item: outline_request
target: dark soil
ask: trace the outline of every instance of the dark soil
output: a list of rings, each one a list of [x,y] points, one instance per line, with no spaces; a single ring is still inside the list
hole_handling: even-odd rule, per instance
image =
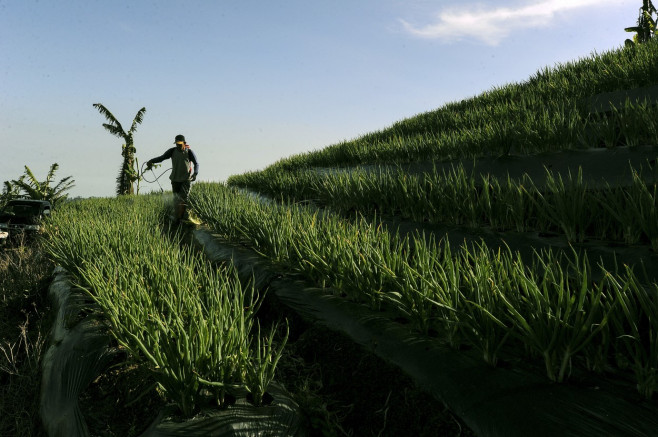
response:
[[[90,431],[90,436],[133,436],[142,434],[156,418],[161,410],[166,404],[166,400],[155,387],[155,382],[150,371],[143,365],[138,365],[130,362],[124,353],[119,352],[108,369],[96,378],[79,397],[79,404],[83,415]]]
[[[39,404],[41,359],[45,351],[48,332],[52,322],[47,294],[52,266],[43,254],[38,244],[33,243],[0,248],[0,436],[38,436],[45,435],[39,415]]]
[[[304,320],[281,304],[273,295],[268,295],[259,313],[261,324],[276,317],[280,320],[287,319],[290,329],[290,336],[283,356],[277,369],[277,379],[294,395],[305,417],[309,436],[474,436],[473,432],[469,429],[440,402],[419,387],[395,365],[390,364],[357,344],[344,334],[329,329],[319,324]]]
[[[344,335],[313,325],[293,344],[289,346],[288,354],[296,356],[281,363],[280,381],[289,383],[294,387],[299,384],[299,376],[305,373],[315,390],[314,395],[319,397],[326,410],[324,424],[317,415],[318,411],[310,411],[308,416],[311,435],[326,436],[343,435],[366,436],[470,436],[475,435],[440,402],[424,392],[396,367],[365,351]],[[298,364],[297,368],[289,368],[290,362]],[[302,404],[302,408],[309,407]]]

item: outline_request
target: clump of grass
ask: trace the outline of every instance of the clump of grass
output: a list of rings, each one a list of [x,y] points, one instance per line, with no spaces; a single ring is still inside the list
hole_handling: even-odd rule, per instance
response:
[[[612,333],[616,340],[617,356],[618,361],[622,361],[632,369],[636,378],[638,392],[649,400],[658,389],[658,307],[656,300],[658,285],[654,283],[650,286],[643,286],[630,267],[624,266],[624,276],[619,279],[608,273],[607,277],[615,293],[617,306],[611,315]]]
[[[224,406],[227,394],[238,387],[248,387],[259,404],[273,376],[283,345],[273,347],[273,335],[252,342],[254,315],[262,301],[252,284],[242,285],[233,266],[214,267],[199,254],[187,248],[181,248],[177,235],[171,240],[162,237],[159,226],[168,207],[157,195],[134,198],[88,200],[61,208],[49,224],[48,253],[71,274],[75,283],[89,295],[100,308],[112,334],[118,343],[138,361],[148,363],[155,379],[168,398],[175,402],[184,417],[192,417],[205,401],[206,392],[210,392],[218,405]]]
[[[558,174],[546,169],[546,187],[538,187],[527,173],[518,179],[475,174],[458,165],[449,170],[431,172],[420,174],[406,174],[402,170],[333,172],[325,173],[311,170],[296,172],[270,171],[233,176],[228,181],[229,185],[244,187],[292,202],[310,200],[342,213],[357,211],[362,214],[392,215],[402,219],[475,228],[486,226],[499,231],[515,230],[521,232],[533,231],[561,233],[571,243],[581,243],[589,238],[606,239],[627,244],[646,244],[658,252],[658,229],[656,215],[656,205],[658,194],[656,181],[647,182],[646,169],[629,167],[633,178],[631,186],[590,188],[583,176],[581,166],[576,173]]]
[[[264,396],[270,384],[274,379],[276,368],[281,357],[289,335],[289,329],[287,329],[285,336],[279,345],[274,344],[274,340],[277,326],[274,326],[268,335],[261,337],[260,323],[258,326],[258,333],[255,337],[255,345],[252,345],[253,356],[250,359],[251,365],[246,367],[246,375],[245,380],[246,386],[251,395],[252,401],[255,406],[262,406],[264,402]]]
[[[236,239],[255,248],[266,257],[353,301],[365,303],[375,310],[383,303],[391,304],[420,333],[436,332],[440,338],[456,348],[463,342],[476,347],[489,365],[496,366],[502,349],[510,353],[544,361],[547,378],[557,382],[567,381],[573,362],[584,360],[589,363],[603,363],[608,358],[600,354],[615,351],[633,365],[640,393],[649,398],[654,394],[657,371],[655,359],[656,341],[655,329],[646,337],[640,327],[655,319],[652,298],[646,297],[634,276],[592,269],[586,254],[547,251],[535,252],[531,263],[524,262],[519,253],[508,250],[490,250],[484,243],[471,245],[465,243],[453,251],[446,242],[419,235],[403,238],[363,219],[352,221],[299,204],[262,203],[221,184],[197,184],[191,198],[195,210],[209,226],[230,239]],[[631,306],[642,297],[642,307]],[[604,280],[594,281],[603,272]]]
[[[23,244],[3,250],[0,254],[0,435],[32,436],[43,435],[39,413],[40,369],[42,357],[45,351],[46,334],[50,321],[47,316],[49,305],[46,299],[46,289],[52,265],[44,256],[37,241],[31,244]]]

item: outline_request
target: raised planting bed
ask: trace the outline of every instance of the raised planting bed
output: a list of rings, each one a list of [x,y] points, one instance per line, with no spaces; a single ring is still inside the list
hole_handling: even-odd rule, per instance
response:
[[[394,217],[383,216],[378,218],[377,222],[383,225],[392,232],[405,236],[412,236],[416,234],[422,234],[427,237],[442,238],[448,241],[452,247],[456,247],[465,242],[469,244],[475,244],[483,242],[492,250],[504,250],[508,248],[515,253],[519,253],[527,263],[531,263],[536,252],[551,251],[568,255],[573,253],[586,254],[592,265],[601,265],[607,270],[612,272],[625,265],[633,266],[641,280],[646,283],[658,282],[658,254],[644,245],[629,246],[607,241],[591,239],[581,243],[569,243],[563,235],[555,233],[527,232],[523,233],[511,231],[505,232],[496,231],[486,227],[474,228],[423,223],[405,220]],[[600,279],[601,271],[595,271],[595,278]]]
[[[628,102],[636,104],[646,102],[651,105],[658,105],[658,86],[654,85],[650,86],[603,93],[594,96],[587,101],[590,113],[609,113],[615,108],[619,108],[624,106]]]
[[[524,174],[528,174],[537,187],[545,187],[547,170],[565,176],[570,172],[575,176],[582,167],[584,181],[592,188],[603,187],[607,184],[614,186],[626,186],[633,183],[631,168],[644,169],[643,176],[649,181],[655,180],[655,168],[658,155],[658,145],[644,145],[634,147],[596,148],[545,152],[531,155],[509,155],[497,157],[490,156],[438,161],[420,162],[398,165],[365,165],[352,167],[330,168],[318,168],[317,171],[326,173],[341,172],[364,169],[368,171],[402,171],[409,174],[431,173],[435,169],[440,173],[444,171],[448,172],[461,165],[468,174],[472,174],[479,180],[481,176],[489,175],[503,180],[508,177],[519,180]]]
[[[48,290],[55,307],[55,319],[50,346],[43,360],[43,370],[41,400],[41,416],[47,435],[73,437],[95,435],[113,436],[140,435],[144,437],[193,436],[221,435],[226,436],[248,436],[255,432],[273,436],[305,436],[298,405],[286,390],[273,383],[268,389],[268,397],[262,406],[254,406],[245,390],[232,391],[234,396],[223,409],[212,405],[212,396],[208,396],[208,403],[191,419],[181,418],[176,406],[166,402],[155,390],[151,373],[138,367],[125,365],[125,351],[112,345],[105,323],[97,317],[89,315],[90,303],[80,291],[73,288],[65,272],[60,270]]]
[[[395,315],[386,311],[374,312],[362,305],[350,302],[333,294],[327,289],[309,288],[306,283],[288,277],[248,249],[230,244],[205,231],[197,230],[193,235],[211,260],[231,260],[243,276],[255,274],[258,281],[265,281],[281,303],[305,318],[348,336],[355,342],[390,363],[394,364],[437,399],[445,403],[476,435],[485,436],[569,435],[588,436],[615,435],[642,436],[658,434],[658,405],[652,401],[643,401],[631,387],[589,374],[574,374],[568,383],[558,384],[549,382],[531,362],[513,361],[494,369],[486,365],[474,350],[454,350],[430,337],[415,334],[406,326],[392,320]]]
[[[253,317],[260,301],[253,288],[241,283],[232,269],[212,266],[199,254],[181,245],[180,232],[160,224],[167,211],[161,196],[141,196],[132,198],[88,200],[65,205],[48,225],[47,251],[70,276],[54,282],[50,288],[58,310],[51,343],[44,362],[42,413],[49,435],[85,436],[89,432],[83,410],[93,419],[93,435],[181,435],[208,435],[209,431],[230,435],[266,430],[274,435],[303,435],[295,402],[271,379],[285,339],[272,340],[276,333],[264,333]],[[100,408],[111,406],[106,397],[117,399],[118,409],[128,407],[144,413],[138,420],[128,411],[125,418],[133,426],[116,428],[110,419],[119,417],[114,412],[80,408],[78,396],[92,403],[101,397]],[[163,402],[167,408],[156,418],[151,415]],[[112,385],[111,376],[124,379],[125,383]],[[82,393],[91,382],[93,389]],[[134,387],[128,386],[132,374]],[[135,381],[142,374],[144,381]]]
[[[485,362],[495,367],[502,348],[513,349],[527,359],[543,358],[548,379],[560,382],[570,378],[572,364],[598,372],[609,373],[610,369],[635,374],[638,391],[650,399],[655,389],[657,330],[654,301],[658,285],[645,283],[633,264],[606,271],[583,253],[556,251],[531,252],[530,260],[508,249],[492,249],[482,242],[450,247],[441,235],[415,236],[410,241],[362,218],[350,221],[333,214],[297,204],[281,205],[259,202],[218,184],[201,186],[193,199],[200,215],[216,230],[234,241],[243,241],[276,263],[300,273],[314,284],[334,288],[352,301],[366,304],[373,309],[391,306],[420,333],[436,332],[442,340],[455,347],[465,342],[479,349]]]
[[[436,224],[491,228],[500,231],[538,232],[545,234],[563,233],[570,243],[581,243],[587,240],[597,240],[614,247],[645,245],[658,252],[658,194],[656,182],[658,178],[655,167],[647,161],[645,166],[628,167],[623,170],[628,180],[619,181],[612,168],[599,171],[594,183],[592,176],[580,167],[543,171],[539,183],[527,174],[518,178],[474,172],[461,165],[421,174],[410,174],[399,169],[379,173],[353,169],[348,173],[321,174],[309,170],[293,173],[281,172],[250,174],[232,179],[233,184],[290,202],[304,202],[327,207],[336,212],[370,216],[396,215],[403,219]]]

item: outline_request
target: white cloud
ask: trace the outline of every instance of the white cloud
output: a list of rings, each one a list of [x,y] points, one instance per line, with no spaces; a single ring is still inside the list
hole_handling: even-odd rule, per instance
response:
[[[606,3],[611,4],[619,0],[535,0],[513,7],[492,7],[464,5],[454,8],[446,9],[438,13],[436,22],[420,27],[415,26],[404,20],[400,20],[406,31],[415,36],[452,42],[467,38],[480,40],[489,45],[497,45],[505,38],[516,30],[549,26],[555,19],[557,14],[592,6],[600,7]]]

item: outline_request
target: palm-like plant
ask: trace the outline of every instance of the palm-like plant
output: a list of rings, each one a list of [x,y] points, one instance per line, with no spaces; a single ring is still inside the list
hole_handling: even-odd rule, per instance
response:
[[[23,194],[32,199],[43,200],[49,200],[54,207],[68,196],[66,192],[72,188],[75,181],[69,176],[62,179],[54,186],[52,186],[56,171],[59,167],[57,163],[52,164],[45,180],[41,181],[38,180],[28,166],[25,166],[25,174],[18,179],[10,182],[5,182],[5,188],[9,191],[19,195],[19,190],[23,190]]]
[[[141,108],[134,117],[130,130],[126,132],[113,114],[104,106],[104,105],[97,103],[92,105],[109,121],[102,126],[113,135],[123,139],[126,143],[122,145],[122,152],[123,160],[117,180],[117,195],[130,194],[134,194],[134,190],[133,183],[138,180],[138,173],[135,167],[135,158],[136,148],[134,147],[133,136],[138,124],[141,124],[144,115],[146,111],[145,107]]]
[[[652,16],[654,13],[658,12],[650,0],[643,0],[643,6],[640,8],[638,21],[636,26],[626,28],[625,32],[635,32],[633,40],[627,39],[626,41],[626,45],[631,46],[637,43],[645,43],[649,41],[655,33],[656,23]]]
[[[3,181],[3,190],[0,196],[0,209],[9,201],[19,196],[20,194],[20,188],[15,184],[10,181]],[[23,180],[25,176],[21,176],[19,180]]]

